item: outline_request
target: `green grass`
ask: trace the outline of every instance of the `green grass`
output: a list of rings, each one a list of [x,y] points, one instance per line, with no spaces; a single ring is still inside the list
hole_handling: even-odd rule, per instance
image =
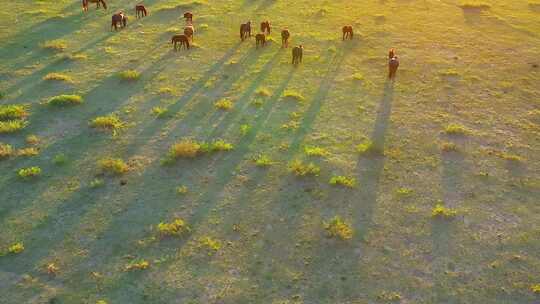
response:
[[[329,184],[338,186],[342,186],[350,188],[354,188],[356,185],[356,179],[352,177],[340,176],[334,176],[330,179]]]
[[[118,72],[118,76],[121,80],[126,81],[135,81],[139,79],[141,75],[140,72],[139,72],[135,70],[126,70],[119,73]]]
[[[78,105],[83,103],[83,99],[81,96],[77,95],[58,95],[60,96],[55,96],[51,98],[48,100],[48,104],[54,106],[63,106]]]
[[[5,134],[14,133],[20,131],[26,127],[27,127],[28,123],[27,121],[23,120],[9,120],[7,121],[0,121],[0,134]]]
[[[0,105],[0,121],[11,120],[20,120],[26,118],[29,114],[26,107],[22,105]]]
[[[258,155],[253,159],[253,160],[256,166],[261,167],[266,167],[270,166],[274,163],[269,156],[262,154]]]
[[[300,160],[293,160],[289,165],[289,171],[295,175],[300,177],[305,176],[318,176],[320,173],[320,168],[313,163],[305,163]]]
[[[300,93],[296,91],[292,90],[286,90],[283,94],[283,99],[286,100],[290,100],[294,101],[301,102],[305,100],[305,97]]]
[[[37,176],[41,175],[42,171],[40,167],[35,166],[33,167],[23,168],[17,171],[18,175],[18,176],[25,179],[37,177]]]

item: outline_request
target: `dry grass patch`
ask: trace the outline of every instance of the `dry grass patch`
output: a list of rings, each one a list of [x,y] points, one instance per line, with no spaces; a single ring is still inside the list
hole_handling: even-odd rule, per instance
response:
[[[29,148],[24,148],[17,150],[17,156],[26,157],[31,157],[39,155],[39,149],[38,149],[34,147],[27,147]]]
[[[184,139],[174,144],[173,144],[169,150],[168,156],[172,159],[185,158],[193,158],[197,156],[201,153],[201,144],[191,139]]]
[[[64,51],[67,47],[67,42],[63,40],[50,40],[52,41],[47,41],[42,44],[41,47],[45,49],[59,52]]]
[[[50,105],[55,106],[61,106],[78,105],[83,103],[83,99],[81,96],[77,95],[70,95],[64,94],[66,95],[61,95],[55,96],[49,99],[47,103]]]
[[[7,121],[0,121],[0,134],[5,134],[14,133],[19,131],[25,128],[28,124],[28,122],[24,120],[11,120]]]
[[[190,232],[191,230],[190,228],[185,221],[179,218],[177,218],[172,221],[168,223],[166,222],[161,222],[157,225],[157,229],[161,237],[168,236],[181,236],[185,234]]]
[[[0,120],[4,121],[7,120],[18,120],[25,119],[29,114],[27,110],[27,107],[22,105],[0,105]]]
[[[124,124],[120,119],[119,117],[113,114],[108,115],[96,117],[90,122],[90,126],[99,130],[104,131],[111,131],[115,132],[120,129],[124,126]]]
[[[74,82],[72,78],[69,76],[65,74],[59,73],[49,73],[43,77],[43,80],[50,81],[62,81],[70,83],[72,83]]]
[[[289,165],[289,171],[293,173],[294,175],[299,176],[318,176],[320,173],[320,168],[314,164],[313,163],[309,163],[305,164],[300,160],[293,160]]]
[[[108,158],[98,161],[98,165],[103,173],[107,173],[113,175],[120,175],[124,174],[129,171],[129,167],[122,159],[112,158]]]
[[[14,151],[11,145],[2,143],[0,143],[0,160],[3,159],[13,156]]]
[[[328,222],[324,222],[323,225],[329,237],[337,237],[343,240],[347,240],[352,239],[353,234],[353,230],[349,224],[342,220],[339,216],[335,216]]]

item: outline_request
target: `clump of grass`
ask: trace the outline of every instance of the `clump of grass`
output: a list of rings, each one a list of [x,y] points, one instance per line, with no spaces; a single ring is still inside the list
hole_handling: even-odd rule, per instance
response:
[[[326,230],[329,237],[337,237],[342,239],[343,240],[348,240],[352,238],[353,234],[353,230],[349,224],[342,220],[339,216],[335,216],[328,222],[323,223],[325,230]]]
[[[214,152],[215,151],[229,151],[233,149],[234,147],[231,143],[227,143],[226,141],[220,139],[213,142],[210,147],[210,151]]]
[[[42,44],[41,47],[48,50],[51,50],[59,52],[64,51],[67,47],[67,43],[63,40],[50,40],[52,41],[47,41]]]
[[[98,165],[103,173],[108,173],[114,175],[121,175],[129,171],[129,167],[122,159],[112,158],[107,158],[99,161],[98,160]]]
[[[399,293],[395,292],[390,292],[384,291],[379,295],[377,297],[378,299],[384,301],[397,302],[401,301],[402,297]]]
[[[254,159],[255,165],[259,167],[267,167],[272,165],[273,163],[271,159],[267,155],[261,154],[259,155],[257,155]]]
[[[27,117],[28,115],[27,109],[25,106],[21,105],[0,105],[0,120],[4,121],[7,120],[21,120]]]
[[[450,208],[445,207],[442,203],[438,203],[433,209],[432,212],[432,216],[438,218],[452,218],[456,216],[457,215],[457,211]]]
[[[265,88],[261,88],[257,90],[256,93],[259,96],[266,97],[271,96],[271,93],[269,89]]]
[[[522,162],[523,160],[523,158],[518,155],[509,153],[507,152],[501,152],[497,154],[499,155],[498,156],[505,160],[512,162]]]
[[[34,166],[35,167],[23,168],[18,171],[18,173],[19,177],[24,178],[29,178],[36,177],[40,175],[42,171],[40,167]]]
[[[466,135],[471,132],[468,129],[462,125],[454,123],[452,124],[450,124],[445,127],[445,133],[451,135]]]
[[[65,164],[65,163],[67,160],[66,156],[62,153],[55,155],[52,161],[53,163],[54,164],[58,166]]]
[[[457,70],[453,69],[446,69],[448,70],[441,71],[438,73],[442,76],[449,77],[457,77],[459,76],[459,72]]]
[[[179,218],[175,218],[172,222],[166,223],[168,222],[161,222],[157,225],[157,229],[160,235],[160,236],[164,237],[173,236],[181,236],[186,234],[190,232],[191,230],[190,228],[185,221]]]
[[[172,95],[174,91],[172,88],[168,87],[162,87],[158,89],[158,94],[167,95]]]
[[[46,267],[46,270],[49,275],[56,275],[59,271],[60,270],[58,266],[57,265],[53,263],[48,263]]]
[[[172,159],[185,158],[193,158],[197,156],[201,153],[201,144],[191,139],[184,139],[174,144],[173,144],[169,150],[168,156]]]
[[[329,152],[325,149],[321,147],[315,146],[305,146],[304,149],[305,154],[309,156],[324,157],[328,156],[329,154]]]
[[[361,81],[364,80],[364,75],[361,73],[358,72],[354,73],[352,77],[353,77],[354,81],[355,80]]]
[[[108,302],[104,300],[99,300],[95,303],[98,304],[108,304]]]
[[[396,190],[396,193],[401,196],[408,196],[412,194],[413,192],[413,190],[409,188],[401,187]]]
[[[116,115],[112,114],[109,115],[96,117],[90,123],[90,127],[98,129],[104,131],[111,131],[109,130],[115,131],[123,127],[124,125],[122,121]]]
[[[25,249],[23,243],[19,242],[18,243],[12,244],[12,245],[8,247],[8,253],[13,254],[18,254],[24,251]]]
[[[84,60],[88,59],[88,56],[85,54],[69,54],[64,56],[64,59],[67,60],[75,61]]]
[[[532,285],[530,289],[531,289],[532,292],[536,294],[540,294],[540,283]]]
[[[50,81],[62,81],[70,83],[73,83],[73,79],[69,76],[65,74],[59,73],[49,73],[43,77],[43,80]]]
[[[379,155],[383,153],[382,149],[381,148],[376,146],[372,141],[368,140],[358,145],[357,144],[356,149],[359,154],[364,154],[369,155],[367,154],[375,155]]]
[[[293,160],[289,165],[289,171],[293,173],[294,175],[299,176],[309,176],[307,175],[318,176],[320,173],[320,168],[311,162],[307,164],[304,163],[300,160]]]
[[[218,109],[223,110],[230,110],[232,109],[234,105],[233,104],[230,100],[226,99],[222,99],[218,101],[213,105]]]
[[[187,186],[183,185],[176,187],[176,192],[181,195],[188,193],[188,189]]]
[[[240,132],[242,136],[248,135],[247,134],[251,130],[251,126],[247,124],[242,124],[240,127]]]
[[[215,252],[216,252],[221,248],[221,244],[218,240],[208,237],[203,237],[199,239],[199,245],[200,247],[205,249],[208,250],[208,254],[210,255]]]
[[[139,79],[140,78],[140,74],[138,71],[134,70],[127,70],[119,73],[118,75],[121,80],[128,81],[135,81]]]
[[[163,107],[153,107],[151,111],[154,116],[158,118],[164,118],[168,116],[169,114],[169,110]]]
[[[38,145],[40,142],[40,140],[38,136],[34,135],[28,135],[25,140],[27,144],[32,145]]]
[[[291,90],[285,90],[283,94],[283,98],[287,100],[295,100],[293,101],[301,102],[305,100],[304,96],[300,94],[301,93]]]
[[[104,184],[104,183],[103,179],[95,178],[95,179],[91,181],[90,186],[90,188],[98,188],[103,186]]]
[[[0,160],[3,159],[11,157],[13,154],[13,150],[12,146],[8,144],[0,143]]]
[[[13,133],[21,130],[25,128],[28,124],[28,122],[24,120],[10,120],[6,121],[0,121],[0,134],[3,133]]]
[[[37,148],[33,147],[28,147],[26,148],[18,149],[17,152],[17,156],[25,157],[29,157],[36,156],[39,154],[39,150]]]
[[[352,188],[356,186],[356,179],[351,177],[341,176],[332,176],[329,182],[332,185],[338,185],[346,187]]]
[[[125,268],[126,271],[133,271],[144,270],[148,268],[149,268],[150,264],[147,260],[141,259],[142,260],[137,260],[127,265]]]
[[[457,152],[459,150],[456,144],[449,142],[443,142],[440,147],[442,152]]]
[[[83,99],[81,96],[77,95],[72,95],[65,94],[61,95],[55,96],[49,99],[47,103],[50,105],[55,106],[61,106],[78,105],[83,103]]]

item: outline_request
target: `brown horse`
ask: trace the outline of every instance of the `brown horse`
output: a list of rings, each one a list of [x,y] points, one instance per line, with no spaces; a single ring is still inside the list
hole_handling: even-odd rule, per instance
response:
[[[194,33],[194,29],[193,25],[189,25],[184,28],[184,35],[189,38],[193,42]]]
[[[111,32],[113,28],[116,30],[118,30],[118,24],[120,23],[121,28],[125,28],[127,25],[127,16],[122,12],[120,12],[113,15],[112,14],[111,28]]]
[[[186,22],[186,23],[190,23],[190,24],[192,23],[193,15],[192,13],[188,11],[189,12],[185,12],[183,16],[185,18]]]
[[[290,33],[288,29],[283,29],[281,32],[282,43],[282,47],[287,48],[288,46],[288,40],[290,36]]]
[[[242,41],[243,41],[249,37],[251,37],[251,21],[246,22],[248,23],[242,24],[241,23],[240,30],[240,37]]]
[[[349,25],[350,26],[345,26],[342,28],[343,36],[343,40],[349,39],[352,40],[353,38],[353,27]]]
[[[270,35],[271,31],[270,21],[263,21],[260,25],[261,32],[266,34],[269,35]]]
[[[183,45],[186,49],[189,49],[190,47],[189,40],[187,36],[183,34],[178,34],[180,35],[174,35],[171,39],[171,44],[174,44],[174,49],[177,50],[177,45],[179,42],[180,46],[180,50],[181,49]]]
[[[398,68],[399,66],[399,61],[396,55],[389,60],[389,74],[388,78],[390,79],[394,79]]]
[[[296,65],[302,62],[303,52],[303,47],[304,46],[300,45],[295,47],[292,49],[292,64],[295,65]]]
[[[395,53],[394,47],[393,49],[392,47],[389,51],[388,56],[389,59],[391,59],[396,56]]]
[[[99,9],[102,4],[103,6],[104,7],[102,8],[107,9],[107,5],[105,1],[103,0],[82,0],[82,4],[83,10],[84,12],[88,11],[89,2],[90,3],[96,3],[96,8]]]
[[[260,47],[259,46],[260,44],[263,48],[265,46],[266,42],[266,37],[264,33],[260,33],[255,36],[256,40],[256,48]]]
[[[144,5],[143,4],[139,4],[135,6],[136,13],[136,17],[139,18],[146,17],[147,15],[147,11]]]

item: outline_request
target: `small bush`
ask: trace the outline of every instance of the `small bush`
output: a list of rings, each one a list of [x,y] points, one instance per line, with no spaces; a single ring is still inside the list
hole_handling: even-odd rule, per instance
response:
[[[470,131],[465,127],[461,125],[457,124],[449,124],[449,125],[445,127],[445,132],[450,135],[465,135],[469,133]]]
[[[36,156],[39,154],[39,150],[37,148],[33,147],[27,147],[29,148],[25,148],[17,150],[17,156],[28,157]]]
[[[103,159],[99,161],[98,160],[98,165],[102,171],[102,172],[107,173],[114,175],[121,175],[129,171],[129,167],[122,159],[110,158],[106,158],[108,159]]]
[[[18,173],[19,177],[23,178],[27,178],[36,177],[40,175],[42,171],[41,172],[41,168],[34,166],[35,167],[24,168],[19,170]]]
[[[364,75],[358,72],[356,73],[354,73],[353,76],[352,76],[354,80],[356,80],[360,81],[364,80]]]
[[[153,107],[151,111],[154,116],[158,118],[163,118],[167,117],[169,113],[168,109],[161,107]]]
[[[47,41],[41,45],[44,49],[56,51],[60,52],[65,50],[67,48],[67,44],[65,41],[61,40],[50,40],[52,41]]]
[[[353,229],[345,222],[338,216],[333,217],[328,223],[323,223],[325,230],[326,230],[329,237],[338,237],[344,240],[348,240],[352,238],[353,234]]]
[[[184,139],[172,145],[169,151],[169,157],[173,159],[184,158],[193,158],[201,153],[201,144],[193,140],[189,139]]]
[[[164,95],[172,95],[174,91],[172,88],[168,87],[162,87],[158,89],[158,93]]]
[[[217,240],[213,239],[209,237],[203,237],[199,239],[199,243],[200,247],[205,249],[209,251],[208,253],[210,256],[213,252],[217,252],[221,247],[221,243]]]
[[[13,254],[18,254],[24,251],[25,249],[24,244],[19,242],[19,243],[12,244],[12,245],[8,247],[8,253]]]
[[[456,216],[457,215],[457,211],[454,210],[446,207],[444,206],[440,203],[439,203],[433,208],[432,212],[432,216],[434,217],[441,218],[452,218]]]
[[[90,126],[97,129],[104,131],[114,130],[113,131],[120,129],[125,125],[122,122],[116,115],[112,114],[110,115],[97,117],[95,118],[90,122]]]
[[[13,133],[21,130],[25,128],[28,124],[28,122],[24,120],[10,120],[6,121],[0,121],[0,134],[3,133]]]
[[[188,189],[187,186],[183,185],[182,185],[178,187],[177,186],[176,191],[177,193],[182,195],[188,193]]]
[[[498,153],[499,157],[510,162],[522,162],[523,160],[523,158],[518,155],[509,153],[507,152],[502,152]]]
[[[73,83],[73,79],[69,76],[65,74],[59,73],[49,73],[43,77],[43,80],[50,81],[62,81],[70,83]]]
[[[446,152],[457,152],[459,150],[456,144],[449,142],[445,142],[441,144],[441,151]]]
[[[77,95],[58,95],[60,96],[55,96],[49,99],[48,104],[55,106],[80,105],[79,104],[83,103],[83,100],[81,96]]]
[[[162,236],[181,236],[191,231],[190,227],[186,224],[184,220],[178,218],[169,223],[164,222],[160,222],[157,226],[158,233]]]
[[[56,275],[59,271],[60,270],[58,266],[56,264],[52,263],[48,264],[47,263],[46,270],[49,275]]]
[[[7,120],[20,120],[25,118],[29,115],[28,114],[26,107],[21,105],[0,105],[0,120],[4,121]]]
[[[299,93],[295,91],[289,90],[285,90],[285,91],[283,94],[283,98],[285,99],[292,100],[296,101],[301,102],[305,100],[304,96],[303,96]]]
[[[65,163],[67,160],[66,156],[62,153],[55,155],[52,161],[53,163],[54,164],[58,166],[65,164]]]
[[[265,88],[261,88],[257,90],[256,94],[260,96],[265,97],[271,96],[271,93],[269,89]]]
[[[334,176],[330,179],[329,183],[332,185],[338,185],[347,187],[351,188],[355,187],[356,183],[356,179],[351,177],[341,176]]]
[[[227,99],[223,99],[218,101],[214,104],[216,108],[223,110],[228,110],[232,109],[234,105],[233,104],[230,100]]]
[[[104,181],[101,179],[97,178],[93,180],[92,180],[90,184],[90,188],[98,188],[103,186],[104,185]]]
[[[295,160],[289,164],[289,170],[294,174],[297,176],[305,176],[309,175],[318,176],[320,173],[320,168],[314,164],[312,163],[305,164],[301,161],[299,160]]]
[[[532,288],[530,288],[532,292],[536,294],[540,294],[540,282],[539,284],[535,284],[530,287]]]
[[[412,194],[413,192],[413,190],[409,188],[401,187],[396,190],[396,193],[401,196],[408,196]]]
[[[378,147],[372,142],[368,140],[363,143],[357,145],[356,148],[357,152],[361,154],[368,154],[375,155],[379,155],[383,153],[382,149]]]
[[[131,271],[144,270],[148,268],[149,268],[150,264],[148,261],[144,260],[137,260],[127,265],[125,268],[126,271]]]
[[[210,151],[214,152],[215,151],[229,151],[233,149],[235,147],[230,143],[228,143],[223,140],[217,140],[213,142],[210,147]]]
[[[26,143],[30,145],[34,145],[34,146],[39,144],[40,142],[40,138],[35,135],[30,135],[26,137]]]
[[[254,159],[255,165],[259,167],[267,167],[272,165],[273,163],[271,159],[266,155],[261,154],[261,155],[256,156]]]
[[[121,80],[128,81],[134,81],[139,79],[140,78],[140,74],[138,71],[134,70],[125,70],[127,71],[123,71],[118,74]]]
[[[242,124],[240,127],[240,132],[242,136],[244,136],[248,134],[251,129],[251,126],[247,124]]]
[[[6,158],[11,157],[13,154],[13,150],[12,146],[8,144],[0,143],[0,160]]]
[[[325,157],[329,155],[329,152],[325,149],[321,147],[313,146],[305,146],[304,149],[305,154],[309,156],[312,156]]]
[[[75,61],[84,60],[88,59],[88,56],[85,54],[67,54],[69,55],[65,55],[64,58],[66,60]]]

